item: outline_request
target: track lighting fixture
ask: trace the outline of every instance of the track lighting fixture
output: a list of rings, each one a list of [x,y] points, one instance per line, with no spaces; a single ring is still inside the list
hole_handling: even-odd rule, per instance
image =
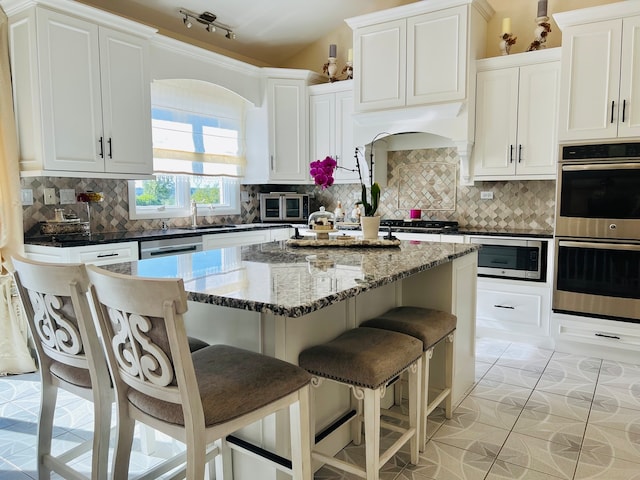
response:
[[[191,28],[193,24],[191,20],[194,20],[204,25],[207,32],[212,33],[219,29],[222,32],[226,32],[225,38],[230,39],[234,39],[237,37],[230,27],[221,23],[217,22],[217,16],[210,12],[203,12],[202,14],[198,14],[182,8],[178,11],[184,17],[183,22],[187,28]]]

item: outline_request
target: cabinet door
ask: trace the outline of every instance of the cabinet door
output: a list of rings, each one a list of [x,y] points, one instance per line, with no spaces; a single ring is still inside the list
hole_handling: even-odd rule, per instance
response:
[[[466,57],[467,35],[467,6],[457,7],[408,18],[407,23],[407,105],[417,105],[464,99],[466,92]]]
[[[100,81],[100,67],[98,27],[87,22],[43,9],[37,9],[37,42],[42,110],[44,169],[86,172],[104,172],[104,159],[101,155],[100,141],[103,132]]]
[[[284,79],[268,79],[268,86],[270,162],[270,179],[280,181],[291,181],[307,183],[309,178],[307,156],[306,141],[307,129],[306,88],[303,81]]]
[[[510,175],[515,175],[516,143],[518,104],[518,68],[506,68],[506,69],[478,72],[477,79],[476,130],[475,134],[474,159],[474,177]]]
[[[345,169],[337,169],[335,173],[335,179],[336,183],[359,183],[359,177],[356,169],[354,135],[354,121],[352,117],[354,110],[353,91],[345,91],[335,93],[335,123],[336,131],[335,135],[336,143],[338,165]]]
[[[405,105],[406,97],[406,20],[402,19],[361,28],[354,31],[354,75],[355,111],[363,111],[399,107]]]
[[[622,58],[619,101],[624,106],[618,110],[619,115],[618,136],[623,137],[636,137],[640,136],[640,16],[623,19],[623,26]]]
[[[622,26],[622,20],[612,20],[570,27],[563,31],[561,75],[559,141],[613,138],[617,137],[617,114],[618,104]]]
[[[130,35],[100,27],[100,51],[103,107],[105,171],[115,173],[152,174],[151,109],[150,104],[150,84],[148,72],[148,45],[146,41]]]
[[[309,99],[310,121],[310,133],[309,137],[310,151],[310,161],[321,160],[328,156],[336,157],[337,153],[336,142],[336,102],[334,93],[326,93],[328,94],[310,95]]]
[[[516,170],[517,175],[555,175],[556,171],[557,145],[557,114],[559,93],[560,71],[559,61],[520,67],[519,83],[517,159]]]

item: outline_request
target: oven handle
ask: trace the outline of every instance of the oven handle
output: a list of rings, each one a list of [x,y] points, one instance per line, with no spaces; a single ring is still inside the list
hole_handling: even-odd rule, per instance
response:
[[[570,165],[566,165],[566,164],[562,166],[562,171],[591,171],[612,170],[612,164],[608,164],[592,164]],[[623,163],[619,164],[615,164],[614,168],[617,170],[625,170],[623,169],[636,170],[640,168],[638,163]]]
[[[640,251],[640,245],[634,244],[619,244],[603,243],[587,242],[565,241],[559,241],[559,247],[582,248],[590,248],[608,250],[625,250]]]

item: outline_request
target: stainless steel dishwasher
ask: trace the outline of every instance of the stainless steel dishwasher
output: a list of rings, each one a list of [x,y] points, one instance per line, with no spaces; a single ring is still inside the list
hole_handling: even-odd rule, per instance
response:
[[[172,238],[144,241],[139,242],[140,254],[140,259],[154,258],[157,257],[197,252],[202,250],[202,236],[188,236],[190,237]]]

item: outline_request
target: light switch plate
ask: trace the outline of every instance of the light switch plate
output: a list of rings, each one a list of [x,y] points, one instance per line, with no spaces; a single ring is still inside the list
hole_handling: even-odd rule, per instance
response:
[[[241,201],[246,202],[250,201],[249,200],[249,192],[245,191],[241,191]]]
[[[60,200],[60,204],[72,204],[76,203],[76,194],[74,189],[61,189],[59,190]]]
[[[33,190],[31,189],[21,189],[21,201],[22,205],[26,206],[33,205]]]
[[[44,188],[44,204],[47,205],[51,205],[56,204],[56,195],[55,188]]]

